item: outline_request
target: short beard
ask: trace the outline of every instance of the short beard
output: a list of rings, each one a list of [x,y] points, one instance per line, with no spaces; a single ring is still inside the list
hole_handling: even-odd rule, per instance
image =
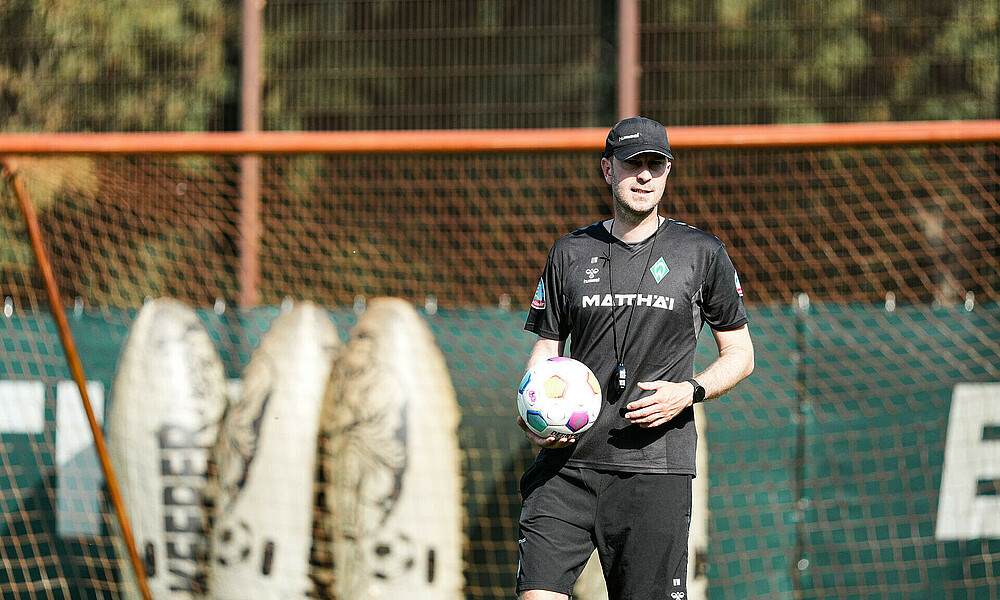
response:
[[[633,209],[620,199],[617,193],[613,193],[614,214],[615,218],[630,224],[637,225],[642,222],[651,215],[658,212],[659,202],[647,211],[637,211]]]

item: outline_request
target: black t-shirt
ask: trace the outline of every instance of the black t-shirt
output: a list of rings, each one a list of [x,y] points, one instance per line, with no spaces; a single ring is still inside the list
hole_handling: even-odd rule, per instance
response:
[[[737,330],[748,322],[737,274],[723,243],[718,238],[678,221],[666,219],[652,236],[631,245],[612,236],[600,221],[562,237],[552,246],[524,328],[546,339],[569,341],[567,354],[589,366],[601,383],[605,403],[595,424],[572,445],[561,449],[540,449],[538,462],[631,472],[694,474],[696,439],[693,410],[689,407],[663,426],[643,429],[624,418],[627,403],[652,393],[638,388],[637,382],[660,380],[679,382],[692,378],[698,335],[704,323],[719,331]],[[626,390],[619,392],[615,336],[627,373]]]

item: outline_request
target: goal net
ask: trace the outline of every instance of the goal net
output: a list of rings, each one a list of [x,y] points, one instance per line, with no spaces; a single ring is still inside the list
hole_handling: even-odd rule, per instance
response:
[[[391,295],[415,307],[443,355],[460,412],[457,441],[461,480],[461,593],[467,598],[497,598],[511,593],[517,561],[518,478],[534,456],[512,419],[514,392],[532,341],[521,327],[550,245],[561,235],[611,215],[609,195],[599,169],[600,135],[579,147],[491,148],[488,139],[438,152],[331,147],[290,151],[258,148],[148,150],[138,135],[130,151],[35,149],[7,157],[7,176],[0,184],[0,494],[0,596],[16,598],[120,597],[126,577],[101,471],[11,182],[16,173],[29,194],[101,423],[114,407],[116,368],[139,309],[151,299],[174,298],[191,306],[213,343],[229,383],[236,385],[275,318],[307,300],[326,308],[344,340],[372,300]],[[742,282],[757,352],[757,371],[730,395],[709,404],[704,428],[708,449],[708,545],[691,563],[707,578],[707,598],[781,596],[799,589],[804,597],[995,597],[1000,591],[1000,305],[1000,125],[986,121],[969,140],[871,128],[876,141],[845,140],[834,126],[818,137],[811,128],[728,128],[705,142],[712,129],[670,132],[677,152],[661,213],[716,235],[726,243]],[[699,350],[700,368],[712,359],[709,342]],[[125,487],[142,474],[118,473]],[[255,161],[240,156],[247,149],[261,152]]]

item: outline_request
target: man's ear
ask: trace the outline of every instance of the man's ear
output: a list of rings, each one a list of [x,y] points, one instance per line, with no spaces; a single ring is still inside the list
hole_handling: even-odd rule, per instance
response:
[[[665,176],[669,176],[672,166],[672,161],[668,160],[666,164],[665,171]]]
[[[610,159],[606,157],[602,157],[601,162],[602,171],[605,179],[608,184],[612,184],[612,175],[613,167],[612,163]]]

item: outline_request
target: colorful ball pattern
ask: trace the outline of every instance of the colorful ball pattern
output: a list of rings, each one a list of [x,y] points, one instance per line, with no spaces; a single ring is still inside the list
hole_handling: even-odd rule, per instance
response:
[[[597,378],[587,366],[576,360],[566,357],[556,357],[536,364],[526,372],[519,385],[517,399],[519,413],[530,429],[542,437],[557,436],[578,436],[591,427],[596,420],[602,405],[602,392]]]

